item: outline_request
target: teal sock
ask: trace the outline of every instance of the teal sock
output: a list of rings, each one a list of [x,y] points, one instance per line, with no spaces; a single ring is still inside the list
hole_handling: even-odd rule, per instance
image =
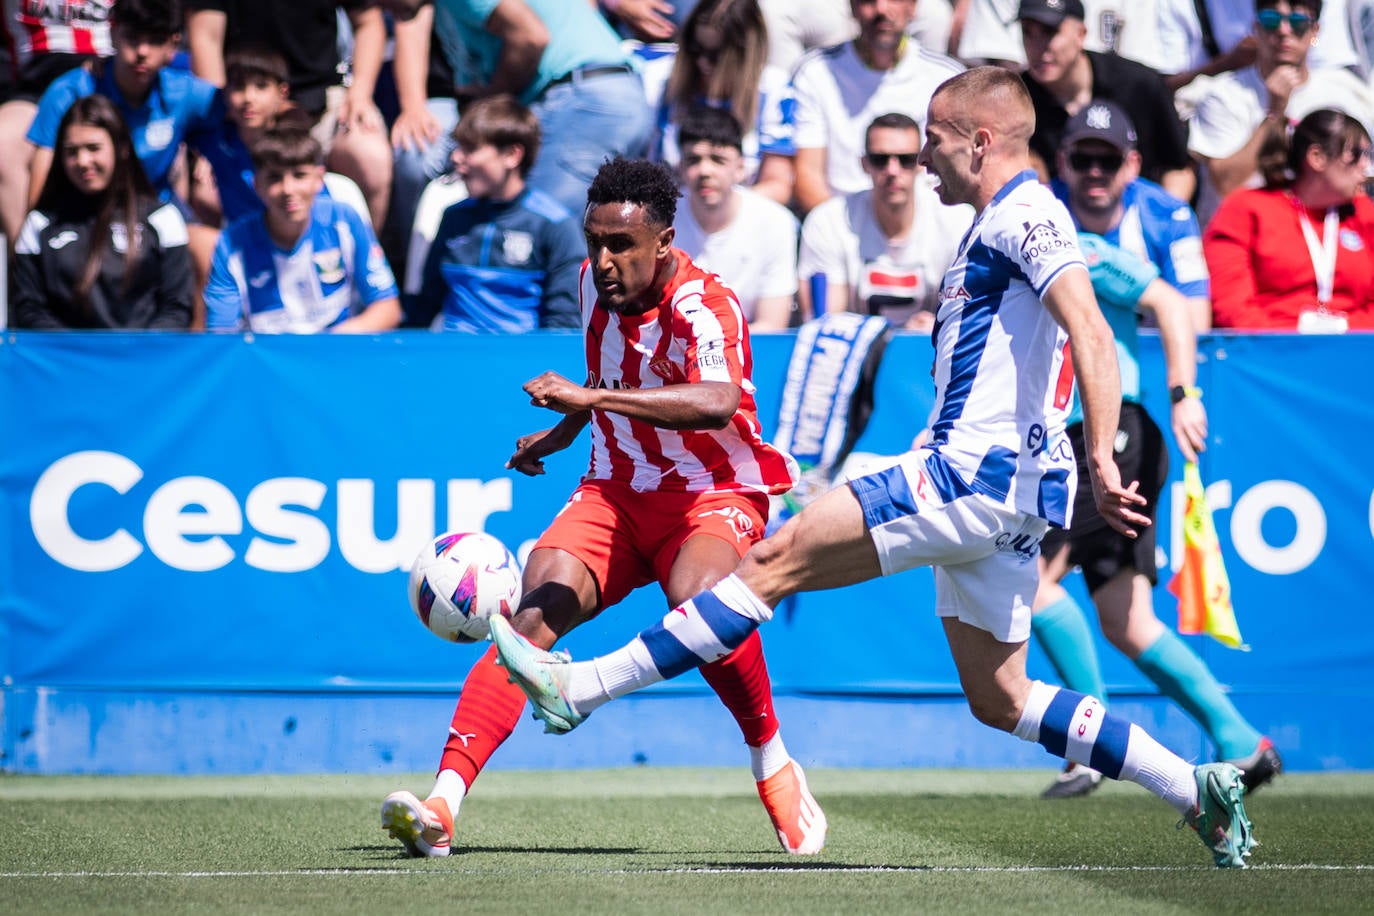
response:
[[[1232,760],[1245,757],[1254,752],[1262,737],[1241,715],[1203,661],[1172,631],[1166,629],[1162,636],[1135,660],[1136,665],[1161,691],[1185,710],[1207,733],[1216,747],[1219,759]]]
[[[1063,598],[1035,612],[1032,617],[1032,631],[1051,662],[1064,686],[1075,692],[1095,697],[1106,705],[1106,696],[1093,636],[1083,612],[1074,599],[1066,594]]]

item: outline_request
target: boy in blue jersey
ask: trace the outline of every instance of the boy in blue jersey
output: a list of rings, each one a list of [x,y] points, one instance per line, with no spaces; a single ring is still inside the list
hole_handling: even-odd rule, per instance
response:
[[[183,140],[196,146],[209,141],[223,119],[222,101],[217,88],[185,71],[169,66],[180,44],[181,12],[177,0],[119,0],[113,12],[112,38],[115,51],[113,59],[71,71],[56,79],[41,98],[27,138],[36,148],[30,170],[30,202],[35,201],[51,167],[59,122],[74,99],[98,93],[111,98],[128,123],[136,152],[154,188],[164,200],[171,199],[170,175]]]
[[[579,328],[578,278],[585,252],[579,223],[558,201],[527,185],[526,178],[540,150],[541,130],[533,113],[510,96],[493,96],[468,106],[453,134],[459,146],[453,155],[454,165],[470,196],[446,209],[424,265],[421,289],[407,304],[406,324],[427,327],[441,311],[444,330],[471,332],[519,332],[542,328]]]
[[[979,721],[1116,778],[1136,783],[1164,800],[1196,830],[1218,867],[1242,867],[1255,842],[1245,813],[1240,770],[1224,762],[1195,767],[1092,697],[1028,678],[1025,665],[1040,542],[1048,527],[1070,525],[1077,468],[1064,431],[1075,376],[1081,390],[1088,471],[1099,517],[1127,539],[1150,524],[1135,482],[1125,483],[1112,457],[1120,400],[1120,379],[1111,329],[1099,308],[1067,213],[1031,169],[1032,100],[1017,75],[1000,67],[978,67],[944,81],[931,96],[920,162],[936,177],[941,202],[972,204],[978,216],[944,278],[934,331],[936,399],[927,444],[830,490],[751,548],[733,574],[674,610],[626,646],[601,659],[578,663],[534,648],[504,617],[492,617],[491,632],[502,662],[553,731],[568,731],[605,701],[711,661],[747,639],[788,595],[848,585],[922,566],[933,567],[938,614],[971,711]],[[893,634],[873,632],[869,641],[891,639]]]
[[[267,209],[241,218],[223,232],[217,245],[205,294],[208,327],[213,330],[248,330],[267,333],[368,333],[396,328],[402,315],[393,275],[369,224],[353,208],[320,195],[324,180],[323,149],[304,129],[288,128],[269,131],[251,149],[255,188]]]

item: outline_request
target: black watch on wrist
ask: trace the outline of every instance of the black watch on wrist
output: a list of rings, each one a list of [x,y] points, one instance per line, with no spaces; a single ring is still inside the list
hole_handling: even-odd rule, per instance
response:
[[[1194,388],[1186,387],[1182,385],[1175,385],[1170,390],[1170,396],[1171,404],[1176,404],[1191,396],[1196,396],[1199,392]]]

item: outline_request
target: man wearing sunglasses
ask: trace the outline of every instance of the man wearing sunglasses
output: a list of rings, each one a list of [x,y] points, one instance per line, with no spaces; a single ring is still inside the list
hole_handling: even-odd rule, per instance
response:
[[[1190,125],[1189,148],[1201,166],[1198,211],[1205,224],[1221,198],[1237,188],[1259,184],[1258,155],[1265,138],[1274,130],[1285,129],[1315,109],[1330,108],[1347,113],[1369,126],[1374,120],[1374,104],[1367,85],[1345,68],[1316,68],[1309,66],[1309,53],[1318,34],[1323,0],[1257,0],[1253,33],[1257,42],[1255,66],[1214,77],[1199,91]]]
[[[1201,246],[1201,233],[1197,218],[1188,205],[1141,175],[1136,128],[1128,114],[1113,102],[1095,99],[1068,121],[1057,157],[1057,178],[1051,185],[1057,196],[1066,204],[1079,230],[1096,234],[1155,266],[1163,279],[1187,298],[1192,325],[1199,333],[1211,329],[1210,286]]]
[[[933,326],[941,279],[957,253],[957,247],[973,220],[973,209],[966,205],[947,206],[941,202],[924,170],[917,164],[922,138],[915,120],[896,112],[880,115],[867,127],[862,165],[871,188],[827,200],[809,214],[803,224],[798,269],[801,279],[799,294],[803,315],[849,311],[882,316],[895,326],[927,331]]]

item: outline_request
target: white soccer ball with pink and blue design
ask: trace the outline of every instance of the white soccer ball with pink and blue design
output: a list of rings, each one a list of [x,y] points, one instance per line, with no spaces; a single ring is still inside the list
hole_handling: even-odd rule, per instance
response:
[[[488,618],[494,614],[510,617],[518,606],[521,595],[521,570],[518,560],[499,539],[482,532],[449,532],[440,535],[422,549],[412,565],[409,581],[409,597],[412,608],[423,624],[437,636],[450,642],[469,643],[487,638],[489,630]]]

